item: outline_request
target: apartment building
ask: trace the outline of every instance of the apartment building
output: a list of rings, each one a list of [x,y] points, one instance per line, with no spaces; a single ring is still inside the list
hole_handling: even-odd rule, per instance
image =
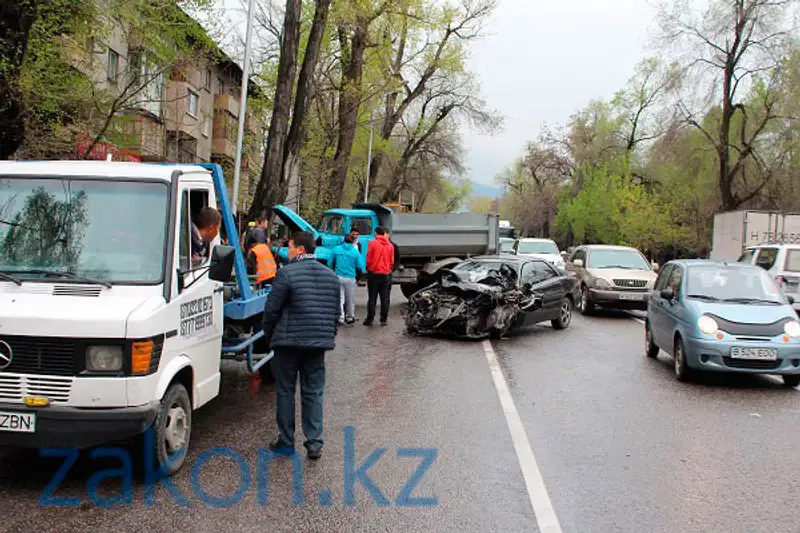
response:
[[[112,25],[101,41],[73,36],[64,36],[65,56],[72,66],[90,77],[95,88],[119,100],[119,109],[112,109],[114,115],[100,141],[89,150],[98,132],[88,131],[75,137],[75,154],[77,158],[104,159],[110,154],[114,160],[157,162],[213,162],[221,164],[232,190],[241,97],[242,68],[218,49],[179,59],[166,65],[154,61],[136,33]],[[245,139],[243,147],[240,198],[245,203],[250,198],[257,183],[263,156],[264,134],[262,122],[250,111],[245,117]],[[258,98],[259,87],[250,82],[248,98]]]

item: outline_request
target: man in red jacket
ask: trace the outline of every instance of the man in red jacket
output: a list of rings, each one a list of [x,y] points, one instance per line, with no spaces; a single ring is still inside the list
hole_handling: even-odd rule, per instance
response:
[[[392,273],[394,269],[395,253],[394,245],[389,240],[384,227],[380,226],[375,229],[375,238],[369,243],[366,263],[367,271],[368,301],[367,316],[363,323],[366,326],[372,326],[375,316],[377,299],[380,295],[381,307],[381,325],[387,325],[388,318],[390,293],[392,285]]]

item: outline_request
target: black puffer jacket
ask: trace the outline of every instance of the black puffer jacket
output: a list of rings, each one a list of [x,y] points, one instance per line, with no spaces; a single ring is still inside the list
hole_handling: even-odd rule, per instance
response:
[[[279,270],[273,282],[271,291],[267,299],[263,319],[263,328],[269,347],[307,348],[330,350],[334,349],[338,323],[341,313],[340,290],[340,281],[334,272],[311,257],[294,260]]]

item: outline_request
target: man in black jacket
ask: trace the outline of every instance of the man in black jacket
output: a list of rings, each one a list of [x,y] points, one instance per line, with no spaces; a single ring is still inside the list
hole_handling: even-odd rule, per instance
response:
[[[274,358],[270,361],[276,384],[278,437],[269,444],[272,450],[287,454],[294,453],[295,409],[295,392],[298,373],[300,378],[302,403],[302,425],[309,459],[319,459],[322,451],[323,394],[325,382],[325,352],[334,349],[341,307],[339,278],[332,270],[318,262],[314,256],[315,244],[313,236],[307,232],[296,232],[288,242],[289,263],[277,271],[266,304],[263,319],[263,328],[266,342],[274,352]]]

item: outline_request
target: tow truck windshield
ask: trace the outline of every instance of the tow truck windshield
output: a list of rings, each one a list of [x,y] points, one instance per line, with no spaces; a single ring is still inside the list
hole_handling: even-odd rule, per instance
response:
[[[49,281],[56,280],[80,283],[157,284],[163,280],[169,189],[167,184],[137,180],[107,180],[78,178],[16,177],[0,177],[0,272],[20,281]]]

